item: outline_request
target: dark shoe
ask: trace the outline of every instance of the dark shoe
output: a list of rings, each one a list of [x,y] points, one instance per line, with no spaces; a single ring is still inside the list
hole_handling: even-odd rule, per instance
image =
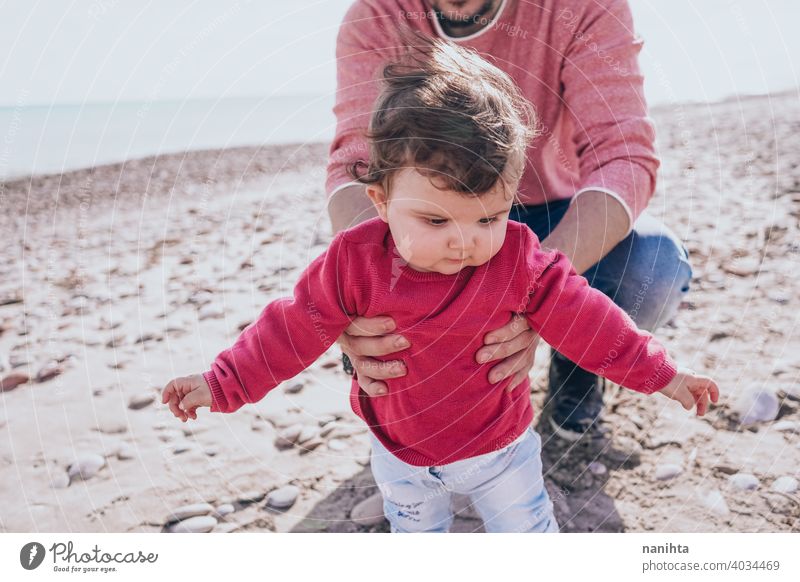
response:
[[[603,379],[581,368],[554,350],[549,370],[549,389],[548,398],[550,409],[550,424],[556,434],[563,439],[574,442],[595,429],[599,429],[600,417],[603,406],[603,393],[604,383]]]

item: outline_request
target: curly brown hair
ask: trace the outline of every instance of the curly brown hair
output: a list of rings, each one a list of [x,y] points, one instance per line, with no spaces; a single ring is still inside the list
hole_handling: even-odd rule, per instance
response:
[[[383,68],[382,86],[372,114],[367,135],[369,142],[369,161],[359,160],[349,167],[350,176],[364,184],[381,184],[388,193],[392,174],[401,169],[411,167],[427,176],[436,187],[470,195],[480,195],[488,191],[503,177],[507,183],[516,185],[523,172],[528,144],[536,135],[534,110],[508,75],[473,52],[450,42],[416,33],[405,32],[402,37],[413,40],[402,60],[388,64]]]

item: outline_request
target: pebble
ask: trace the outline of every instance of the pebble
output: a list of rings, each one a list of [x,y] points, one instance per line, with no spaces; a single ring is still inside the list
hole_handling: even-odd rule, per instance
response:
[[[773,491],[789,494],[795,493],[798,489],[798,480],[790,476],[782,476],[774,481],[770,489]]]
[[[55,474],[50,484],[50,488],[61,489],[68,487],[70,483],[70,479],[68,475],[60,472]]]
[[[713,490],[702,497],[702,505],[712,513],[722,517],[728,516],[730,512],[729,508],[722,493],[718,490]]]
[[[136,454],[134,447],[127,443],[122,443],[117,450],[116,455],[119,460],[130,460],[135,458]]]
[[[800,432],[800,422],[796,421],[788,420],[783,420],[776,422],[772,425],[772,429],[779,432]]]
[[[734,403],[733,410],[737,415],[742,426],[750,425],[762,422],[769,422],[775,420],[778,414],[780,406],[779,400],[775,394],[767,390],[752,390],[747,392]]]
[[[204,305],[199,311],[198,314],[198,318],[201,320],[213,318],[222,318],[225,314],[224,310],[218,305],[214,304]]]
[[[238,501],[243,504],[247,504],[254,503],[258,502],[265,498],[266,494],[263,492],[257,490],[253,490],[243,493],[238,499]]]
[[[40,369],[36,376],[36,382],[44,382],[53,378],[63,373],[63,368],[57,363],[49,363]]]
[[[288,385],[284,388],[284,392],[288,394],[297,394],[302,391],[304,387],[303,383],[298,382],[290,385]]]
[[[208,503],[202,502],[203,503],[198,503],[181,506],[172,511],[167,517],[165,521],[170,522],[184,520],[191,517],[209,515],[214,511],[214,507]]]
[[[234,512],[236,508],[232,505],[234,504],[226,503],[220,505],[216,507],[214,515],[219,518],[222,518]]]
[[[320,436],[325,437],[334,437],[345,438],[365,432],[367,430],[366,426],[358,425],[336,421],[326,424],[320,431]]]
[[[317,427],[309,425],[305,425],[295,441],[296,444],[303,444],[308,442],[318,436],[319,432]]]
[[[333,439],[328,441],[327,445],[330,450],[335,451],[340,451],[345,450],[348,446],[346,441],[339,439]]]
[[[101,469],[105,466],[106,462],[104,457],[100,455],[92,453],[84,453],[77,456],[74,462],[69,465],[67,472],[70,482],[78,480],[87,480],[93,477]]]
[[[241,525],[237,523],[218,523],[213,530],[212,533],[230,533],[241,527]]]
[[[733,475],[729,476],[728,481],[729,485],[734,488],[741,491],[751,491],[757,489],[759,485],[759,481],[758,478],[751,474],[743,473],[738,473]]]
[[[326,442],[318,437],[316,437],[297,445],[301,449],[299,454],[303,455],[308,453],[314,450]]]
[[[102,433],[107,434],[120,434],[124,433],[128,431],[128,426],[124,423],[119,421],[113,420],[108,420],[106,421],[102,421],[97,425],[95,430]]]
[[[383,495],[379,492],[359,502],[351,511],[350,518],[354,523],[365,526],[372,526],[382,523],[385,519],[383,507]]]
[[[303,430],[303,424],[295,424],[280,431],[275,441],[275,446],[281,449],[290,448],[294,445]]]
[[[20,385],[29,382],[30,378],[27,374],[16,372],[4,377],[0,382],[0,392],[4,392],[12,390],[16,388]]]
[[[151,394],[137,394],[129,399],[128,408],[132,410],[140,410],[149,406],[155,401],[155,397]]]
[[[683,470],[681,466],[676,464],[661,464],[656,467],[655,472],[655,479],[661,481],[669,480],[681,474]]]
[[[293,485],[286,485],[286,486],[273,490],[267,497],[267,505],[277,509],[285,509],[290,507],[295,503],[300,491],[298,487]]]
[[[164,442],[168,442],[179,439],[183,439],[184,435],[182,431],[173,429],[165,430],[159,433],[158,438]]]
[[[206,533],[211,531],[218,523],[215,517],[208,515],[201,515],[203,516],[192,517],[183,521],[180,521],[169,527],[169,533]]]
[[[591,473],[598,476],[605,475],[607,472],[607,467],[602,463],[593,461],[589,463],[588,468]]]

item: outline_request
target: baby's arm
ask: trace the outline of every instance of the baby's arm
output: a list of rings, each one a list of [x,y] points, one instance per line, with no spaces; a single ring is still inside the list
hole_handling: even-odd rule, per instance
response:
[[[659,391],[689,408],[696,402],[700,416],[706,412],[709,397],[716,403],[719,389],[710,378],[699,376],[689,371],[678,371],[678,367],[665,348],[650,333],[639,329],[628,315],[601,292],[590,287],[585,278],[578,275],[563,253],[556,251],[544,252],[539,247],[538,240],[529,238],[528,263],[531,281],[529,299],[525,314],[531,325],[547,343],[583,368],[633,390],[648,394]]]
[[[305,269],[295,287],[293,296],[275,300],[265,307],[256,321],[244,329],[233,346],[219,353],[209,369],[203,373],[173,380],[163,391],[162,402],[169,403],[174,415],[184,420],[182,412],[192,418],[196,398],[200,406],[210,406],[212,412],[233,412],[246,403],[256,402],[264,397],[269,390],[305,369],[330,347],[349,324],[353,308],[348,280],[349,258],[343,232],[334,238],[329,248]],[[174,401],[190,397],[190,407]],[[182,391],[179,386],[189,387]]]

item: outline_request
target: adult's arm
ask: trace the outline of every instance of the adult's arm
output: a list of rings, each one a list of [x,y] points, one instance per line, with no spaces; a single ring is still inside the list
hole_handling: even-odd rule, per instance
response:
[[[542,245],[563,250],[578,272],[583,272],[598,261],[631,232],[635,220],[645,209],[654,194],[659,163],[654,146],[655,133],[652,121],[648,116],[641,75],[637,59],[643,43],[634,33],[632,16],[627,0],[598,0],[563,9],[556,14],[554,24],[571,35],[564,57],[561,76],[563,100],[574,121],[573,139],[578,157],[580,177],[572,203],[566,215]]]

